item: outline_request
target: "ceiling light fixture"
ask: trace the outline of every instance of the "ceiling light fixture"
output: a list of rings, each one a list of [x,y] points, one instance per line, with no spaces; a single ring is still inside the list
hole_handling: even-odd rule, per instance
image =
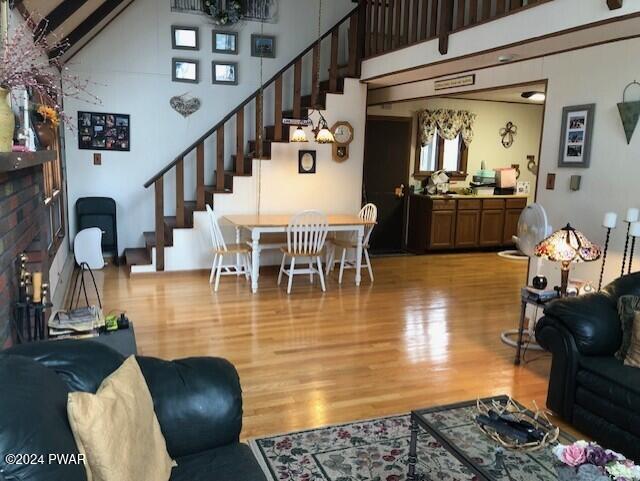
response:
[[[299,125],[295,130],[291,137],[290,142],[301,143],[309,142],[308,141],[306,134],[303,128]]]
[[[334,143],[335,139],[323,114],[318,110],[312,110],[306,120],[302,120],[302,124],[298,124],[291,137],[290,142],[297,142],[301,143],[308,142],[307,137],[302,125],[306,125],[310,126],[313,133],[315,142],[322,144]],[[316,126],[310,116],[315,112],[320,116]]]
[[[542,102],[546,100],[546,95],[544,92],[534,91],[526,91],[521,94],[521,97],[535,102]]]

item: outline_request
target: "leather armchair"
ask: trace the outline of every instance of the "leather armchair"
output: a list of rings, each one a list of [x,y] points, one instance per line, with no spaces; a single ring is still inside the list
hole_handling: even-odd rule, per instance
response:
[[[46,465],[18,466],[5,464],[5,454],[30,453],[77,453],[66,415],[66,397],[69,391],[96,392],[103,379],[117,369],[124,360],[123,356],[104,345],[88,341],[71,340],[21,345],[0,353],[0,431],[0,480],[3,475],[8,480],[87,481],[83,466]],[[242,402],[240,382],[236,370],[228,361],[217,358],[192,358],[169,362],[154,358],[138,356],[138,361],[152,396],[156,413],[171,456],[179,464],[172,472],[171,481],[265,481],[264,475],[248,446],[239,442],[242,423]]]
[[[614,357],[622,342],[622,331],[617,309],[618,298],[623,295],[640,295],[640,272],[617,279],[600,292],[579,297],[559,299],[550,303],[536,327],[536,339],[544,348],[552,353],[552,361],[547,402],[547,407],[564,420],[609,448],[620,451],[633,459],[640,460],[640,369],[628,367]]]

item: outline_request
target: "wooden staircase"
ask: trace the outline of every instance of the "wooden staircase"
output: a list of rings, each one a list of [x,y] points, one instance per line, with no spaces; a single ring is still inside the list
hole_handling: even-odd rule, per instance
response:
[[[270,159],[272,144],[276,142],[289,142],[290,126],[282,124],[282,118],[306,119],[312,110],[323,110],[328,93],[337,94],[343,93],[345,78],[359,78],[361,58],[360,52],[363,52],[366,4],[361,1],[358,6],[315,42],[307,48],[256,91],[147,182],[145,188],[155,186],[155,230],[143,234],[145,247],[125,249],[124,256],[128,267],[151,265],[155,248],[155,271],[164,271],[164,248],[173,246],[173,234],[175,229],[193,228],[195,211],[204,211],[206,204],[213,205],[215,194],[233,194],[234,177],[252,176],[253,159]],[[196,193],[194,201],[185,200],[184,177],[186,157],[195,151]],[[176,193],[175,216],[165,216],[164,199],[165,175],[175,169]],[[235,153],[231,155],[232,170],[225,170],[225,125],[235,120],[236,130]],[[215,173],[211,183],[205,181],[205,141],[215,135]],[[293,68],[293,108],[283,110],[283,75]],[[264,125],[263,99],[266,88],[273,88],[274,116],[272,125]],[[303,58],[308,54],[313,56],[311,76],[311,92],[302,96]],[[327,79],[320,81],[320,58],[324,40],[329,37],[330,50],[330,66]],[[250,103],[254,103],[256,139],[245,140],[245,114]],[[345,29],[341,29],[347,22],[348,61],[343,65],[339,65],[339,45]]]

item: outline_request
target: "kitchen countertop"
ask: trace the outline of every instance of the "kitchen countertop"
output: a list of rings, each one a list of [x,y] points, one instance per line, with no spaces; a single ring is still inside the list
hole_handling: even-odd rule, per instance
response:
[[[502,199],[521,198],[526,199],[529,197],[523,194],[503,195],[464,195],[460,194],[442,195],[416,194],[415,195],[429,198],[438,200],[457,199]]]

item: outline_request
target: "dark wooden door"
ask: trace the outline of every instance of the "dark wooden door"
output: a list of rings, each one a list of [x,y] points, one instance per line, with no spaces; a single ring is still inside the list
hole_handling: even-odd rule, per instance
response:
[[[372,116],[367,118],[364,167],[364,186],[366,201],[376,204],[378,211],[378,223],[371,236],[371,251],[378,253],[390,253],[403,251],[404,245],[404,232],[407,190],[411,137],[412,119],[404,117],[382,117]]]
[[[479,229],[480,219],[480,210],[458,210],[456,219],[455,240],[455,248],[472,248],[478,246]]]

